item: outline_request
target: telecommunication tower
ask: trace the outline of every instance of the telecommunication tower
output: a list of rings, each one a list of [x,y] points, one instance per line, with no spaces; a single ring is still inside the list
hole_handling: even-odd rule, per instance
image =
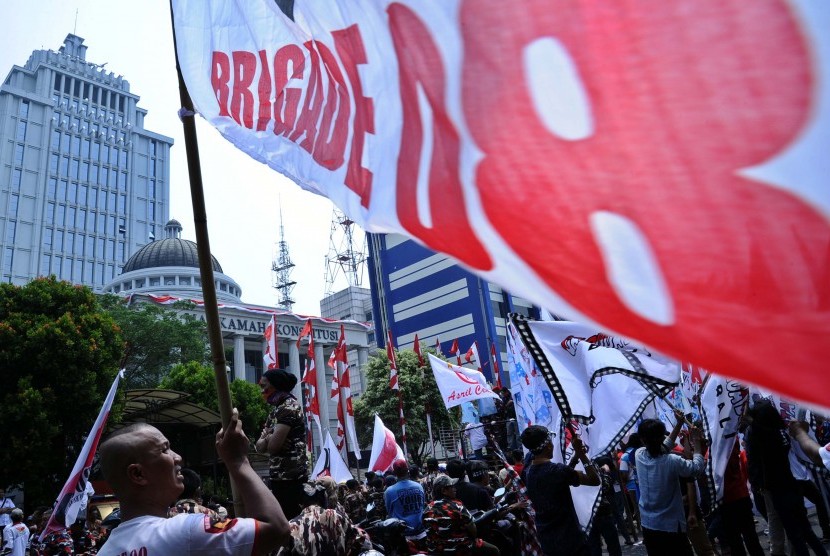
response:
[[[365,233],[347,216],[338,207],[333,208],[330,231],[329,251],[325,258],[326,266],[326,273],[325,277],[326,287],[325,296],[334,293],[335,283],[341,272],[345,277],[349,286],[361,286],[363,281],[366,259]]]
[[[291,260],[289,255],[287,242],[285,240],[284,229],[281,209],[280,205],[280,239],[278,245],[278,252],[277,259],[272,262],[272,271],[274,274],[274,287],[278,292],[278,306],[288,311],[292,311],[294,301],[292,294],[297,282],[290,279],[295,265]]]

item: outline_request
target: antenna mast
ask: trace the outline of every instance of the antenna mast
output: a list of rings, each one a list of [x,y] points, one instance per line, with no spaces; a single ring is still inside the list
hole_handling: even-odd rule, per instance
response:
[[[285,240],[283,221],[281,208],[280,204],[280,236],[277,260],[272,262],[272,271],[274,274],[274,287],[278,292],[278,306],[288,311],[292,311],[294,300],[292,295],[296,282],[290,279],[295,265],[291,260],[289,255],[287,242]]]
[[[338,208],[334,206],[331,221],[329,251],[325,258],[326,266],[326,295],[332,294],[337,277],[342,272],[350,286],[361,286],[364,276],[366,257],[365,236],[358,226]]]

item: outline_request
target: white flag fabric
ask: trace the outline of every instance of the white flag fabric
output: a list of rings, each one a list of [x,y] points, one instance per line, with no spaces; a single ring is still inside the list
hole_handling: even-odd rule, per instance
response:
[[[405,459],[403,451],[397,443],[394,435],[383,423],[379,416],[375,415],[372,449],[368,466],[369,470],[383,473],[391,467],[395,460],[400,459]]]
[[[825,3],[806,0],[696,0],[683,3],[648,0],[606,6],[584,1],[552,6],[548,0],[526,0],[506,7],[502,0],[439,2],[372,0],[292,1],[283,13],[276,2],[264,0],[173,0],[178,61],[197,111],[240,149],[313,192],[328,197],[366,231],[404,233],[546,309],[636,340],[672,357],[761,384],[800,399],[825,405],[824,347],[830,343],[830,306],[827,302],[830,240],[830,156],[830,88],[815,85],[830,81],[830,12]],[[730,349],[715,349],[728,337]]]
[[[40,535],[40,540],[50,532],[70,527],[76,520],[81,510],[86,504],[88,479],[99,442],[104,431],[120,380],[123,376],[123,368],[117,374],[105,399],[101,409],[87,437],[70,474],[56,501],[50,518]]]
[[[481,372],[457,366],[436,357],[428,353],[430,363],[437,385],[447,409],[468,402],[484,398],[499,398],[487,384],[486,380]]]
[[[743,413],[748,408],[749,392],[747,387],[731,379],[710,374],[701,392],[701,407],[704,432],[709,443],[709,456],[706,460],[705,472],[711,496],[712,510],[716,509],[723,500],[725,471],[738,435],[738,429]]]
[[[656,396],[665,396],[679,381],[680,366],[674,363],[658,361],[647,352],[623,340],[600,333],[588,326],[565,321],[535,322],[511,317],[511,322],[535,361],[549,387],[554,401],[564,417],[589,425],[590,443],[586,440],[590,455],[605,454],[615,448]]]
[[[523,343],[514,325],[508,321],[507,332],[507,354],[508,358],[507,369],[510,380],[510,389],[516,411],[519,434],[528,426],[534,424],[546,427],[550,430],[558,430],[560,413],[558,407],[553,400],[553,396],[536,363]]]
[[[311,475],[315,479],[321,476],[331,476],[337,483],[341,483],[353,478],[353,476],[342,457],[329,432],[326,430],[324,444]]]

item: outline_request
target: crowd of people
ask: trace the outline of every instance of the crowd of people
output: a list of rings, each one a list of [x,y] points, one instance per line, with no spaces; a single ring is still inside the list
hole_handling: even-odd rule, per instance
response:
[[[680,412],[671,432],[657,419],[644,419],[618,450],[592,460],[575,431],[568,431],[570,462],[556,463],[554,455],[563,441],[545,427],[530,425],[517,437],[523,449],[513,450],[487,435],[497,450],[484,446],[469,453],[469,459],[426,460],[424,469],[399,458],[385,473],[371,473],[338,484],[329,476],[310,477],[305,441],[305,424],[298,401],[290,394],[297,379],[287,371],[267,370],[259,385],[272,410],[254,448],[269,457],[269,487],[253,469],[248,458],[250,444],[235,409],[228,426],[218,433],[215,447],[233,482],[237,505],[244,505],[244,517],[235,517],[233,508],[202,500],[199,474],[182,466],[182,459],[159,430],[145,423],[131,424],[110,435],[99,447],[101,468],[121,507],[104,521],[93,506],[70,528],[53,531],[38,540],[51,515],[45,508],[26,518],[0,490],[0,516],[4,555],[57,554],[145,555],[186,553],[308,555],[357,555],[383,543],[397,542],[396,553],[475,555],[519,554],[523,547],[536,547],[545,555],[592,556],[601,554],[622,555],[622,544],[643,543],[649,555],[751,555],[827,555],[824,545],[830,538],[824,473],[800,473],[799,461],[813,461],[815,471],[830,469],[830,453],[826,448],[830,427],[823,421],[818,428],[818,443],[799,420],[787,423],[771,403],[760,399],[747,411],[724,474],[721,502],[714,504],[702,473],[710,457],[700,428],[688,425]],[[580,524],[572,489],[585,486],[599,489],[591,523],[586,533]],[[823,539],[816,534],[807,517],[804,498],[814,502]],[[765,549],[755,525],[767,523],[769,548]],[[384,533],[388,517],[400,526],[397,536]]]

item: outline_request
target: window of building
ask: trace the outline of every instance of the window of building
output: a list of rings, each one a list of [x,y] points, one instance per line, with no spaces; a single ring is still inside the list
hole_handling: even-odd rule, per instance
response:
[[[57,197],[58,200],[63,201],[67,200],[68,181],[65,179],[61,179],[58,184]]]
[[[191,283],[191,281],[190,277],[180,276],[179,279],[179,284],[182,285],[188,285],[188,287]]]
[[[12,191],[19,192],[21,187],[22,175],[22,169],[14,169],[12,175]]]
[[[219,283],[220,289],[220,291],[226,292],[228,291],[228,287],[226,283],[225,282],[221,282]]]
[[[112,239],[108,239],[107,242],[107,250],[106,254],[107,258],[111,258],[114,259],[115,257],[115,241]]]
[[[75,253],[74,248],[75,237],[75,233],[71,232],[66,232],[66,238],[65,247],[64,251],[69,252]]]
[[[118,173],[117,169],[113,168],[110,172],[109,177],[109,187],[114,190],[117,189],[117,179]]]
[[[156,182],[154,179],[150,179],[149,184],[148,197],[151,199],[155,199],[156,193]]]
[[[93,163],[90,167],[89,180],[88,178],[89,183],[93,184],[97,184],[98,182],[98,177],[99,169],[97,165]]]
[[[175,277],[169,276],[165,276],[164,279],[164,285],[175,285]]]
[[[86,227],[86,210],[82,209],[78,209],[76,217],[75,226],[80,230],[84,230]]]
[[[88,206],[93,208],[97,206],[97,196],[98,190],[94,188],[90,187],[88,191]]]
[[[11,273],[13,262],[13,257],[14,251],[13,247],[6,247],[4,254],[3,268],[4,272]]]
[[[78,184],[78,190],[77,203],[80,204],[86,205],[87,201],[88,187],[85,185]]]
[[[112,287],[113,294],[114,293],[119,293],[121,288],[120,287],[119,285],[116,285]]]
[[[44,228],[42,239],[43,241],[43,245],[46,250],[52,250],[53,232],[53,228]]]
[[[80,156],[80,137],[72,135],[71,140],[71,144],[70,153],[75,156]]]
[[[127,172],[120,172],[119,175],[118,189],[121,190],[126,190],[127,188],[127,180],[128,176]]]
[[[76,211],[75,207],[67,207],[67,213],[66,224],[67,228],[75,228]]]
[[[101,146],[102,150],[101,163],[104,164],[108,162],[109,158],[109,146],[105,144]],[[102,131],[105,137],[107,136],[107,129],[105,126]]]
[[[69,182],[68,187],[66,200],[71,203],[75,203],[77,199],[78,186],[76,182]]]
[[[61,135],[59,131],[55,130],[52,131],[51,148],[56,150],[59,149],[60,145],[60,139]]]
[[[96,263],[96,272],[94,280],[102,285],[105,281],[104,268],[104,264],[99,262],[100,263]]]
[[[56,213],[55,220],[59,226],[64,226],[66,206],[62,204],[58,204],[56,208]]]
[[[93,263],[87,262],[84,266],[83,281],[88,284],[93,282],[92,273]]]
[[[18,115],[22,118],[27,118],[29,113],[29,108],[30,104],[28,100],[22,100],[19,106],[19,111]]]
[[[90,140],[86,138],[85,137],[82,141],[81,148],[81,156],[84,158],[89,158],[90,152]]]
[[[89,169],[89,163],[85,161],[84,160],[81,164],[80,174],[79,175],[79,179],[82,181],[88,181]]]
[[[149,286],[151,287],[160,285],[160,278],[158,277],[152,277],[150,278],[149,279]]]
[[[148,151],[150,156],[155,156],[156,154],[156,145],[155,141],[150,141],[149,144],[149,149]]]
[[[147,219],[153,221],[155,220],[155,203],[151,202],[149,202],[147,208]]]
[[[73,279],[76,281],[81,281],[82,277],[83,261],[80,259],[75,259],[73,265]]]
[[[15,146],[14,163],[17,165],[22,165],[23,161],[24,150],[24,146],[21,144],[16,144]]]
[[[97,238],[96,239],[96,253],[97,257],[104,258],[105,258],[104,247],[104,239],[99,237]]]
[[[100,170],[99,176],[100,178],[98,183],[103,186],[107,186],[108,176],[108,169],[105,167],[101,167]]]
[[[16,220],[6,220],[6,230],[5,239],[7,244],[14,244],[16,237]]]
[[[141,288],[143,288],[145,283],[145,279],[141,278],[142,279],[135,279],[134,282],[134,286],[136,289]]]
[[[41,254],[40,276],[48,276],[50,268],[50,255],[46,254]]]
[[[104,214],[98,213],[97,218],[97,225],[96,229],[99,234],[103,234],[106,233],[105,222],[106,224],[106,217]]]
[[[54,246],[54,250],[59,251],[63,251],[63,242],[64,232],[58,228],[55,232]]]
[[[19,201],[19,194],[11,194],[9,202],[9,215],[16,217],[18,213]]]
[[[116,194],[112,192],[111,191],[108,195],[108,199],[107,208],[110,212],[115,212],[116,206]]]
[[[197,277],[194,277],[194,286],[199,287],[201,287],[202,286],[201,281],[201,279]]]
[[[118,260],[123,261],[125,260],[125,242],[119,240],[118,245]]]
[[[110,153],[109,161],[111,165],[115,166],[118,164],[118,160],[119,152],[117,148],[112,148],[111,152]]]
[[[119,166],[126,168],[127,166],[127,151],[122,149],[119,153]]]
[[[108,280],[112,280],[114,278],[115,272],[114,265],[112,264],[108,264],[107,267],[107,274]]]
[[[79,161],[76,159],[71,159],[70,162],[69,172],[69,176],[73,179],[77,180],[79,177]]]
[[[85,255],[88,257],[94,257],[94,242],[95,238],[91,235],[87,235],[85,238]],[[91,268],[90,271],[91,274]]]
[[[60,175],[64,176],[68,176],[69,158],[67,157],[62,157],[60,161]]]
[[[18,121],[16,139],[19,141],[25,141],[27,127],[27,123],[24,121]]]
[[[55,199],[56,192],[57,186],[57,178],[49,178],[47,186],[47,199]]]
[[[119,195],[118,202],[118,212],[123,215],[126,211],[126,195],[121,194],[123,195]]]
[[[70,140],[70,135],[66,133],[64,133],[61,138],[61,149],[59,149],[63,152],[68,152]]]
[[[45,214],[47,224],[54,224],[54,220],[55,202],[48,202],[46,210],[46,216]]]
[[[100,144],[97,142],[91,142],[91,152],[90,157],[92,160],[97,162],[99,157]],[[97,130],[97,124],[93,124],[96,132]]]

